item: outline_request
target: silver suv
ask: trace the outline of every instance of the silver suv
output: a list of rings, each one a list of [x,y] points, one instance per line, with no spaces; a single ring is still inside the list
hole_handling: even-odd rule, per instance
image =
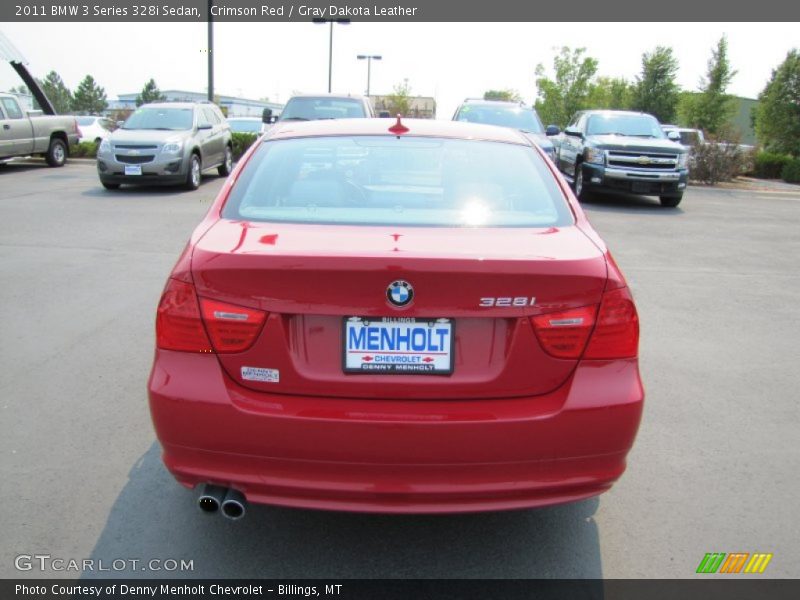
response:
[[[117,189],[122,184],[181,184],[192,191],[200,186],[202,170],[216,167],[220,176],[227,176],[232,169],[233,156],[230,126],[217,106],[211,103],[154,103],[141,106],[125,122],[122,126],[101,142],[97,155],[98,178],[106,189]]]

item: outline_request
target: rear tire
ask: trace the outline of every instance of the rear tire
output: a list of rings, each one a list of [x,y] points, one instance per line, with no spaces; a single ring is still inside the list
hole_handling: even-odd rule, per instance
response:
[[[45,155],[45,160],[50,167],[61,167],[66,163],[68,152],[66,143],[60,138],[55,137],[50,140],[50,144],[46,154]]]
[[[682,194],[675,196],[661,196],[659,197],[661,205],[665,207],[677,207],[680,203],[684,194]]]
[[[117,183],[101,182],[102,185],[105,189],[110,190],[117,190],[119,189],[121,184]]]
[[[184,188],[191,191],[196,190],[199,188],[201,180],[201,163],[199,155],[194,152],[191,156],[185,184],[184,183]]]
[[[232,150],[230,145],[226,145],[223,162],[218,168],[218,173],[220,176],[227,177],[231,173],[233,160],[232,155]]]

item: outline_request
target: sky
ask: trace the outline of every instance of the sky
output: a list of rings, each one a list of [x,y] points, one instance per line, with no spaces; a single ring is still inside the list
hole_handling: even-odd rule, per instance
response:
[[[463,98],[482,96],[487,89],[516,89],[528,103],[536,99],[535,68],[539,62],[551,69],[554,54],[562,45],[583,46],[599,61],[598,75],[633,78],[641,71],[641,54],[660,45],[672,47],[680,65],[678,84],[685,89],[695,90],[715,44],[724,33],[728,36],[730,62],[738,71],[729,88],[731,94],[753,98],[762,90],[772,71],[799,42],[796,23],[355,23],[334,26],[333,91],[358,94],[366,91],[367,64],[356,59],[357,54],[381,54],[384,60],[372,63],[371,94],[391,93],[393,87],[407,78],[413,94],[436,97],[438,119],[449,119]],[[138,92],[152,76],[160,88],[206,91],[206,23],[0,23],[0,29],[29,61],[28,67],[38,78],[55,69],[72,90],[86,74],[91,74],[113,99],[120,93]],[[284,102],[294,93],[327,91],[329,25],[306,23],[214,23],[215,89],[217,93]],[[0,91],[22,83],[8,64],[0,64]]]

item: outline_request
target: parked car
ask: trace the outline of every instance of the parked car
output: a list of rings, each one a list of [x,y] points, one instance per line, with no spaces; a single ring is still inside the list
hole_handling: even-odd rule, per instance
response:
[[[674,208],[681,202],[688,178],[688,150],[678,143],[667,138],[654,116],[645,113],[604,110],[590,110],[578,112],[565,129],[560,143],[557,163],[559,168],[573,184],[576,196],[581,199],[586,191],[599,190],[659,196],[661,205]]]
[[[690,150],[693,146],[705,144],[705,140],[703,131],[699,129],[685,128],[673,125],[665,124],[660,127],[668,137],[673,132],[677,134],[677,137],[673,136],[671,139],[679,143],[686,148]]]
[[[560,129],[552,124],[545,129],[535,109],[522,103],[505,101],[491,101],[467,98],[455,111],[453,120],[515,128],[520,130],[542,149],[550,159],[555,161],[556,153],[555,145],[549,137],[559,135]]]
[[[299,121],[346,118],[371,118],[375,117],[374,109],[367,97],[336,94],[304,94],[292,96],[287,102],[277,119],[270,108],[264,109],[262,120],[265,124],[283,121]]]
[[[94,142],[98,144],[104,139],[108,137],[117,127],[116,123],[110,119],[98,116],[78,116],[76,118],[80,135],[79,142]]]
[[[42,155],[50,167],[60,167],[66,163],[69,153],[69,147],[78,142],[79,132],[75,117],[69,116],[44,116],[35,111],[24,111],[13,94],[0,94],[0,161],[22,156]]]
[[[141,106],[128,118],[122,126],[101,142],[97,155],[98,178],[106,189],[117,189],[123,184],[183,184],[188,190],[198,189],[202,171],[216,167],[220,176],[227,176],[231,171],[233,158],[230,126],[217,106],[211,103],[154,103]]]
[[[166,467],[186,488],[200,487],[199,508],[240,519],[250,502],[320,509],[379,512],[469,512],[541,506],[578,500],[605,492],[622,473],[640,421],[643,399],[637,359],[638,319],[630,290],[602,240],[590,225],[575,198],[530,139],[514,129],[432,120],[347,119],[301,123],[281,121],[254,144],[221,190],[169,276],[156,313],[156,352],[148,386],[150,409]]]
[[[230,127],[232,133],[249,133],[260,134],[264,131],[265,125],[263,122],[262,118],[254,117],[230,117],[226,119]]]

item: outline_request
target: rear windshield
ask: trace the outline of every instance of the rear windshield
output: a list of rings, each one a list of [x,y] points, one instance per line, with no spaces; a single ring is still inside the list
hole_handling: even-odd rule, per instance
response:
[[[192,128],[193,124],[193,108],[166,108],[144,107],[136,110],[125,122],[121,129],[129,130],[133,129],[158,130],[187,130]]]
[[[468,105],[464,105],[459,110],[456,120],[514,128],[530,133],[544,133],[544,128],[537,115],[532,109],[519,106]]]
[[[310,120],[352,118],[363,118],[367,116],[361,101],[356,99],[338,98],[295,97],[290,99],[284,108],[280,117],[280,121],[293,120]]]
[[[239,177],[223,210],[223,217],[235,220],[335,224],[394,225],[456,227],[540,227],[561,226],[573,223],[572,215],[552,174],[535,150],[527,146],[475,140],[382,136],[298,138],[263,142],[256,151]]]
[[[259,120],[245,120],[229,119],[228,122],[233,132],[245,132],[260,133],[262,128],[262,122]]]

